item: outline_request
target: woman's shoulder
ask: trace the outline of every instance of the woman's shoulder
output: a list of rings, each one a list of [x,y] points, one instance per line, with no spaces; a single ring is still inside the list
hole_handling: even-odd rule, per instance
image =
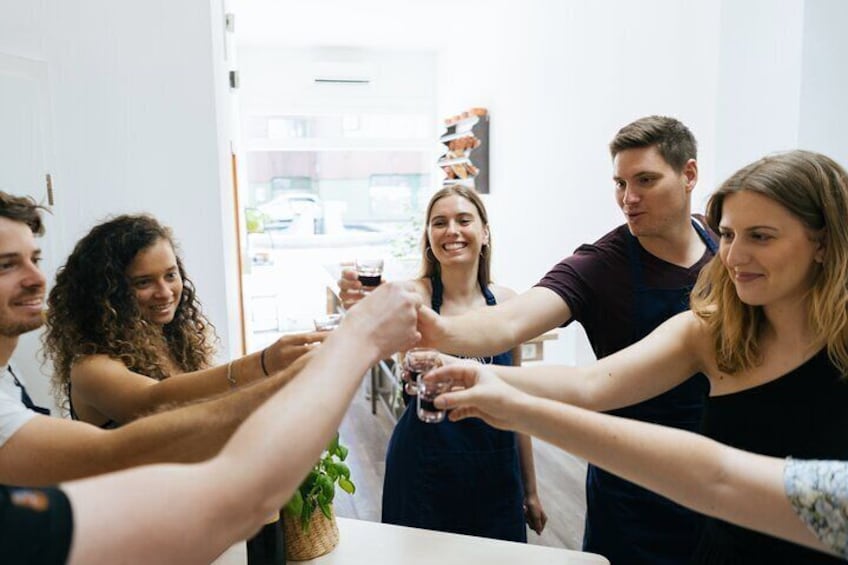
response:
[[[518,295],[518,293],[512,289],[495,283],[490,283],[489,288],[498,303],[511,299]]]
[[[429,305],[432,297],[432,284],[430,279],[425,277],[412,279],[409,282],[413,284],[416,292],[421,296],[421,299],[425,304]]]
[[[105,354],[89,354],[87,355],[79,355],[75,357],[71,365],[70,373],[72,378],[75,376],[97,372],[107,369],[126,369],[125,364],[120,361]]]

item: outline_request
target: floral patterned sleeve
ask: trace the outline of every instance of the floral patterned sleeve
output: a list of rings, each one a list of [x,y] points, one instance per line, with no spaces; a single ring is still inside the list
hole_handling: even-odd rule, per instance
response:
[[[784,472],[784,487],[788,498],[799,517],[821,541],[843,558],[848,558],[848,461],[795,460],[788,457]]]

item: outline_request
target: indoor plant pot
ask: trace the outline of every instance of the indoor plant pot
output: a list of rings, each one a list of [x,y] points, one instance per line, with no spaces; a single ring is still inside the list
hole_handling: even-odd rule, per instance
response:
[[[355,493],[355,486],[350,480],[350,472],[348,466],[342,462],[347,458],[348,449],[339,443],[338,433],[316,464],[306,477],[284,508],[283,521],[287,560],[306,560],[328,553],[339,543],[339,533],[332,506],[336,485],[349,494]]]

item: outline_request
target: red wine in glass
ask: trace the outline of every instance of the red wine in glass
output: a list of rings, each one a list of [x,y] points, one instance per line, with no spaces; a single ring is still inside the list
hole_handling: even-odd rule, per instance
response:
[[[361,284],[366,287],[375,287],[381,285],[381,274],[372,275],[358,274],[358,279]]]

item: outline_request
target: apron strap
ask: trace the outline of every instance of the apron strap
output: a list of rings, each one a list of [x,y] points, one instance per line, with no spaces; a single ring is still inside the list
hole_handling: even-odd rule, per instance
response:
[[[14,384],[21,390],[21,400],[25,407],[35,412],[46,416],[50,416],[50,410],[39,406],[34,403],[23,384],[19,380],[12,369],[11,365],[7,366],[7,370],[14,380]]]

